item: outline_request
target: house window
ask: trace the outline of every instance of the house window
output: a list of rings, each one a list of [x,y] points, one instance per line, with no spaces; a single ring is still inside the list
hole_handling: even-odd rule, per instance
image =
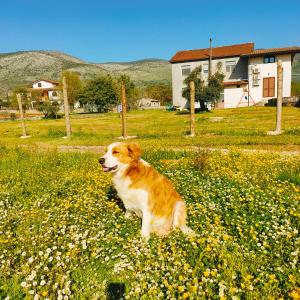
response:
[[[53,97],[56,97],[57,96],[57,92],[55,91],[53,91],[52,94]]]
[[[183,66],[182,67],[182,76],[188,76],[191,72],[191,66],[189,65],[185,65]]]
[[[264,63],[274,63],[275,61],[275,57],[273,56],[269,56],[271,57],[264,57]]]
[[[209,69],[209,65],[207,64],[203,64],[202,69],[204,74],[208,74]]]
[[[39,81],[38,86],[38,87],[42,87],[42,85]]]
[[[233,73],[235,71],[236,61],[226,61],[226,72],[229,73]]]

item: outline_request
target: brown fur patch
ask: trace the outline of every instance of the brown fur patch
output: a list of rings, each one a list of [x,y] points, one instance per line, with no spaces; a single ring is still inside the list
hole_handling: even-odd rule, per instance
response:
[[[159,173],[151,166],[146,166],[141,160],[136,162],[132,162],[127,169],[124,176],[129,176],[132,182],[130,187],[138,189],[142,189],[146,190],[149,194],[149,209],[154,216],[159,217],[172,218],[174,212],[175,204],[177,201],[183,202],[179,194],[175,190],[170,182],[166,177]]]
[[[122,143],[112,148],[112,155],[118,158],[119,161],[126,164],[130,163],[133,161],[138,161],[138,158],[139,160],[141,154],[141,150],[138,144],[132,143],[133,144]]]

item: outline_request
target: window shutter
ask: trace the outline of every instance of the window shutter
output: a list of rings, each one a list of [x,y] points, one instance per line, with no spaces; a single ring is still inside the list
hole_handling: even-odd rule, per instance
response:
[[[270,78],[263,78],[263,97],[268,97],[269,87],[269,81],[268,79]]]
[[[269,80],[269,97],[274,97],[275,95],[275,77],[270,77]]]

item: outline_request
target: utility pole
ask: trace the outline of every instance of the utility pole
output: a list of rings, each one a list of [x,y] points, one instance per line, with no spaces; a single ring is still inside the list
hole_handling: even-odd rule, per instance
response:
[[[16,94],[20,113],[20,115],[21,125],[23,134],[22,134],[21,138],[25,138],[30,137],[27,134],[24,118],[23,108],[22,103],[22,98],[20,93]]]
[[[127,134],[126,119],[126,109],[127,111],[126,102],[126,90],[125,83],[126,82],[122,81],[121,92],[122,111],[122,136],[125,140],[127,138]]]
[[[277,105],[276,124],[276,133],[279,134],[281,133],[282,113],[282,107],[283,89],[283,72],[282,61],[280,60],[278,60],[277,65]]]
[[[66,126],[66,138],[70,138],[71,134],[70,116],[69,115],[69,106],[67,90],[67,85],[66,78],[67,77],[63,76],[63,89],[64,107],[65,118]]]
[[[190,136],[193,137],[195,136],[195,85],[194,81],[190,81],[189,86],[190,84]]]
[[[209,78],[211,77],[212,73],[212,38],[210,38],[209,41],[210,41],[210,45],[209,58]]]

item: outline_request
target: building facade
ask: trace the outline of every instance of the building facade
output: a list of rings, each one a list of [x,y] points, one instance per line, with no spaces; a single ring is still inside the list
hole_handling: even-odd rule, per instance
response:
[[[30,84],[32,85],[28,89],[30,95],[29,96],[35,95],[36,100],[41,101],[56,101],[60,99],[61,98],[60,91],[59,82],[48,80],[42,79],[34,81]]]
[[[254,43],[242,44],[212,48],[211,66],[212,74],[218,70],[225,75],[224,82],[224,91],[218,101],[218,106],[224,108],[231,108],[251,105],[277,97],[277,61],[281,59],[283,67],[283,97],[291,97],[291,86],[292,64],[295,53],[300,53],[300,47],[292,47],[255,50]],[[175,54],[170,61],[172,64],[173,105],[181,109],[188,108],[189,103],[182,95],[182,91],[184,87],[183,81],[190,73],[194,69],[199,66],[202,66],[201,78],[207,82],[209,71],[210,49],[205,49],[180,51]]]

